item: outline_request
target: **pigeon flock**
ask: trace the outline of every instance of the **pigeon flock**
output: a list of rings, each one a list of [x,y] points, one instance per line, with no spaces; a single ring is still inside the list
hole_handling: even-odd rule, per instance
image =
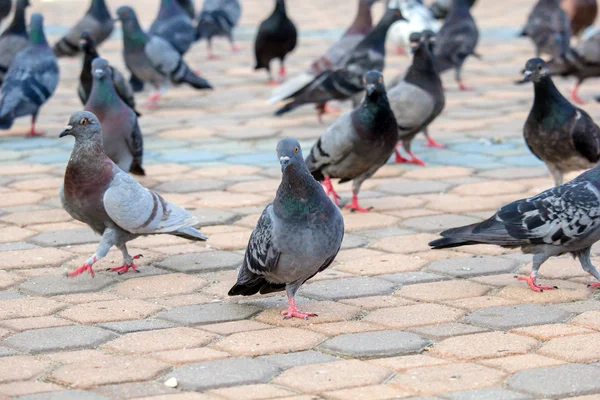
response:
[[[427,6],[420,0],[388,0],[381,19],[374,24],[371,9],[378,0],[358,0],[357,14],[343,35],[301,72],[286,79],[286,58],[298,47],[300,30],[289,17],[287,8],[296,5],[284,0],[273,0],[272,11],[257,28],[254,43],[254,63],[248,59],[248,68],[267,70],[274,116],[283,117],[301,106],[313,104],[320,122],[324,113],[336,112],[327,103],[351,100],[354,110],[342,114],[321,134],[304,159],[300,143],[294,138],[281,139],[275,148],[283,176],[273,201],[263,211],[250,238],[238,278],[228,295],[247,295],[286,291],[289,302],[284,318],[307,318],[316,314],[298,311],[294,298],[301,285],[333,263],[344,237],[344,221],[332,180],[352,181],[352,199],[344,206],[354,212],[369,212],[358,201],[361,185],[389,161],[426,166],[411,150],[412,141],[422,131],[429,147],[445,147],[430,136],[428,127],[444,110],[448,95],[439,75],[452,69],[460,92],[471,90],[463,83],[462,70],[469,57],[481,58],[478,52],[479,31],[470,9],[478,4],[471,0],[439,0]],[[185,56],[195,42],[206,39],[208,59],[215,59],[211,41],[218,36],[227,38],[234,52],[239,50],[233,34],[243,12],[238,0],[205,0],[198,14],[191,0],[159,0],[158,13],[147,31],[143,29],[134,9],[124,4],[112,13],[103,0],[93,0],[84,16],[52,47],[46,40],[42,14],[32,13],[28,30],[25,18],[29,0],[15,0],[13,20],[0,36],[0,129],[9,129],[17,117],[32,116],[28,136],[42,135],[34,126],[42,105],[53,95],[59,82],[58,57],[82,57],[82,67],[77,92],[84,109],[73,113],[59,137],[73,136],[75,141],[59,195],[64,209],[75,219],[86,224],[102,237],[95,253],[67,276],[72,277],[87,271],[94,276],[93,266],[115,245],[123,254],[123,265],[110,269],[120,274],[138,270],[125,244],[142,235],[169,234],[200,242],[208,238],[195,227],[199,221],[187,211],[146,188],[129,174],[143,176],[144,138],[138,119],[144,116],[134,94],[149,86],[151,93],[143,108],[158,108],[160,95],[169,87],[185,84],[199,90],[219,90],[186,63]],[[435,249],[481,244],[492,244],[534,254],[532,272],[525,280],[534,292],[555,288],[536,283],[538,269],[548,258],[568,253],[579,259],[584,270],[600,281],[600,273],[590,262],[590,249],[600,236],[600,128],[584,110],[572,104],[554,85],[553,76],[575,76],[578,82],[570,96],[574,102],[581,103],[576,90],[588,78],[600,76],[600,32],[591,28],[597,12],[596,0],[581,1],[539,0],[529,15],[521,34],[533,40],[535,57],[526,62],[519,84],[533,84],[533,106],[523,126],[524,141],[533,154],[547,165],[556,186],[537,195],[508,204],[482,223],[446,230],[428,245]],[[122,34],[122,55],[127,71],[120,71],[99,53],[103,44],[119,23]],[[386,64],[386,40],[411,59],[410,66],[386,83],[382,74]],[[564,173],[590,169],[572,181],[563,184]],[[273,75],[274,62],[280,64],[277,80]],[[9,15],[1,2],[0,19]]]

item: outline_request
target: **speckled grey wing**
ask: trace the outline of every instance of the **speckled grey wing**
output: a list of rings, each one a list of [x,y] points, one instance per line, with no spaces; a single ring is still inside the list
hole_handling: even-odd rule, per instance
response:
[[[130,107],[135,110],[135,102],[134,91],[129,83],[118,69],[111,67],[112,73],[112,77],[114,84],[116,90],[120,98]]]
[[[155,35],[152,35],[145,47],[144,52],[146,56],[157,72],[166,77],[170,77],[172,73],[178,66],[182,62],[180,53],[165,39]]]
[[[306,160],[307,167],[312,172],[341,163],[347,156],[351,154],[357,141],[357,136],[352,122],[351,111],[339,117],[316,142]]]
[[[133,178],[121,170],[116,165],[112,168],[117,169],[108,189],[104,193],[103,199],[104,209],[113,222],[127,232],[138,234],[171,233],[185,228],[192,227],[197,224],[198,220],[185,210],[165,200],[158,194],[143,187]]]
[[[152,25],[150,29],[150,33],[161,37],[170,42],[177,50],[181,54],[185,53],[191,46],[195,39],[196,32],[190,18],[186,15],[179,15],[165,20],[156,20]]]
[[[247,269],[254,274],[259,275],[264,275],[272,271],[277,264],[281,253],[275,247],[273,237],[274,233],[273,224],[273,207],[270,203],[265,209],[259,219],[255,228],[251,234],[245,254],[243,266],[241,267]]]
[[[399,139],[406,135],[410,135],[418,132],[426,121],[430,119],[435,109],[435,99],[425,91],[419,87],[403,81],[388,91],[388,97],[392,111],[394,112],[399,129]]]
[[[4,78],[4,77],[16,54],[27,47],[29,43],[28,39],[20,35],[15,35],[9,34],[5,36],[0,36],[0,84]]]
[[[238,22],[241,16],[241,7],[238,0],[205,0],[203,5],[202,12],[207,12],[211,13],[215,11],[220,11],[224,13],[233,26],[237,25]]]
[[[325,59],[327,63],[330,67],[327,69],[334,69],[342,67],[342,63],[351,50],[353,49],[364,39],[365,35],[359,34],[350,34],[341,38],[336,42],[329,47],[323,56],[318,60]]]

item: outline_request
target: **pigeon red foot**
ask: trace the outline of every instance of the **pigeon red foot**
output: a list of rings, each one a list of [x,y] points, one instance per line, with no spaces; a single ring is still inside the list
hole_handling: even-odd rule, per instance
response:
[[[406,55],[406,50],[401,46],[396,46],[395,53],[397,55]]]
[[[125,264],[118,267],[110,268],[106,271],[117,272],[119,276],[120,275],[127,273],[131,268],[134,272],[138,273],[140,272],[137,268],[133,262],[129,263],[131,264]],[[132,257],[134,260],[142,257],[144,257],[140,254],[137,255]]]
[[[288,309],[281,312],[283,319],[298,318],[308,320],[309,317],[317,316],[317,314],[304,312],[299,311],[296,307],[295,301],[293,297],[288,296],[289,305]]]
[[[410,155],[411,159],[407,159],[403,157],[397,149],[395,149],[395,163],[398,164],[402,163],[413,164],[425,167],[426,166],[425,162],[419,159],[415,154],[411,152],[406,152]]]
[[[465,85],[462,81],[458,81],[459,90],[462,91],[474,91],[474,89]]]
[[[92,267],[93,265],[96,261],[96,257],[94,256],[89,261],[91,262],[87,262],[80,267],[66,274],[68,278],[69,277],[74,277],[86,271],[88,271],[91,276],[94,277],[95,275],[94,271]]]
[[[578,90],[579,86],[578,84],[572,89],[571,93],[571,97],[572,101],[578,104],[585,104],[585,101],[578,96]]]
[[[532,272],[530,275],[526,276],[517,276],[517,279],[521,281],[526,281],[529,286],[533,291],[538,292],[542,292],[545,290],[549,290],[558,289],[558,287],[556,286],[547,286],[537,285],[536,282],[536,277],[535,277]]]
[[[588,285],[588,287],[593,288],[600,287],[600,282],[596,282],[598,283],[592,283]]]
[[[340,197],[335,191],[329,177],[325,177],[324,182],[323,180],[323,185],[326,192],[327,196],[333,195],[332,200],[336,206],[340,207],[339,201]]]
[[[353,212],[369,212],[372,208],[373,207],[366,208],[360,207],[358,201],[358,195],[353,191],[352,203],[346,205],[344,208],[349,209]]]
[[[35,128],[35,122],[36,124],[35,117],[32,117],[31,127],[29,131],[25,135],[25,137],[36,137],[45,135],[45,132],[41,131],[37,131]]]
[[[150,95],[146,103],[146,108],[151,109],[157,109],[158,107],[158,100],[160,96],[161,95],[157,92]]]
[[[430,137],[426,135],[427,143],[423,145],[426,147],[441,148],[445,148],[446,146],[442,144],[441,144]]]
[[[284,81],[286,77],[286,69],[284,65],[281,65],[280,69],[279,74],[280,81]]]

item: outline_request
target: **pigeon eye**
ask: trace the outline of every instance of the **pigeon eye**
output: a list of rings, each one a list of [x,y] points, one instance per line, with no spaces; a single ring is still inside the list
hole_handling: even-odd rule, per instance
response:
[[[296,146],[294,150],[295,153],[297,153],[299,149],[297,146]]]
[[[276,149],[276,153],[278,153],[278,149]]]
[[[383,79],[381,76],[378,80],[378,82],[380,85],[383,81]]]
[[[80,122],[80,125],[86,125],[88,122],[88,120],[84,118],[84,120],[83,118]]]
[[[542,65],[538,65],[538,69],[537,67],[538,71],[540,71],[542,70]]]

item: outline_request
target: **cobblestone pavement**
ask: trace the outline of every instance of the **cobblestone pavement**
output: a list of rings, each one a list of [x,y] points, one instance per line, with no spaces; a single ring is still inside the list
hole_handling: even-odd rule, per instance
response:
[[[428,168],[387,165],[363,185],[363,205],[375,207],[369,215],[344,212],[347,233],[336,263],[299,290],[299,304],[320,314],[309,320],[282,321],[279,312],[286,303],[283,294],[230,299],[225,295],[235,279],[247,240],[262,208],[273,198],[281,174],[274,151],[278,138],[294,135],[307,149],[327,125],[319,125],[310,106],[282,118],[272,117],[265,74],[251,71],[251,41],[256,23],[272,9],[271,0],[245,0],[243,22],[238,32],[243,51],[233,56],[224,41],[216,46],[222,60],[207,62],[204,44],[195,45],[187,59],[218,88],[212,93],[199,93],[183,87],[169,91],[159,111],[141,110],[148,176],[141,182],[197,215],[210,239],[207,246],[168,236],[143,237],[131,243],[131,253],[142,253],[141,274],[114,275],[103,270],[121,263],[117,250],[99,263],[94,280],[86,274],[67,281],[63,273],[79,265],[94,250],[98,237],[61,210],[57,194],[73,141],[56,138],[71,112],[81,108],[75,92],[80,60],[62,60],[60,89],[41,113],[40,126],[49,132],[46,138],[22,139],[28,120],[21,120],[0,138],[0,398],[19,396],[34,399],[158,398],[163,399],[381,399],[426,396],[430,399],[462,399],[600,398],[600,304],[597,294],[585,286],[590,280],[576,262],[566,257],[547,262],[541,270],[541,282],[558,285],[561,289],[535,294],[513,276],[528,271],[531,257],[494,247],[478,246],[446,251],[429,251],[427,244],[442,228],[479,221],[503,204],[550,187],[552,182],[542,165],[526,150],[520,133],[532,100],[532,87],[512,85],[532,51],[529,41],[514,38],[533,2],[480,0],[474,11],[483,35],[479,48],[484,61],[469,60],[465,72],[466,82],[477,91],[459,94],[450,72],[445,78],[447,109],[431,128],[432,136],[449,146],[443,150],[426,149],[420,136],[414,149],[428,164]],[[353,16],[355,1],[288,0],[288,8],[302,33],[299,49],[289,59],[289,73],[302,69],[326,48]],[[33,9],[44,11],[52,42],[87,7],[87,1],[35,2]],[[118,34],[99,51],[122,68]],[[407,67],[407,58],[390,54],[385,76],[390,78]],[[156,6],[137,0],[135,4],[146,27],[154,17]],[[592,99],[595,83],[590,81],[581,91],[583,98]],[[584,109],[600,118],[600,107],[591,101]],[[347,201],[351,187],[346,183],[339,192]],[[171,377],[177,378],[177,389],[163,385]],[[563,91],[573,82],[558,80]],[[121,3],[109,1],[113,10]],[[328,125],[336,116],[326,115]]]

